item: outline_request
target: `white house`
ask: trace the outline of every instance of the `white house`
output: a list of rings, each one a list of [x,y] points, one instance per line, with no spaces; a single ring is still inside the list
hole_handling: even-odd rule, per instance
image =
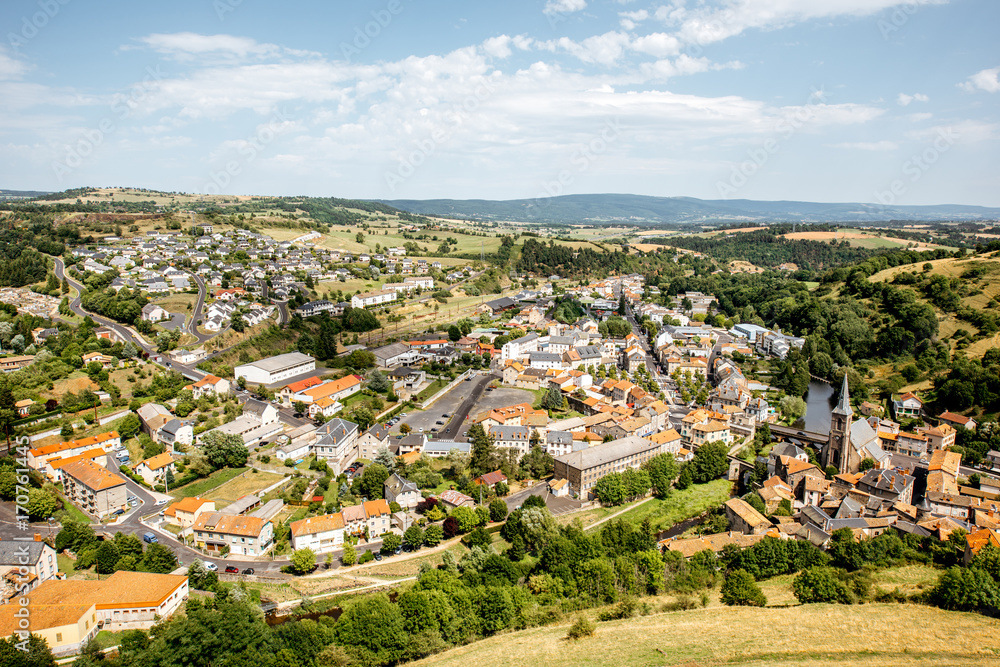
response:
[[[151,322],[158,322],[169,319],[171,317],[170,313],[160,306],[153,304],[148,304],[142,308],[142,319]]]
[[[340,548],[344,541],[345,523],[342,514],[338,513],[312,517],[293,522],[290,524],[293,549],[297,550],[307,548],[318,554],[325,553]]]
[[[417,485],[402,477],[397,473],[393,473],[384,483],[384,494],[386,501],[390,503],[395,502],[404,508],[413,508],[422,500],[422,496]]]
[[[354,295],[351,300],[351,306],[354,308],[368,308],[391,303],[397,299],[397,292],[393,289],[384,289],[386,290],[375,291],[367,293]]]

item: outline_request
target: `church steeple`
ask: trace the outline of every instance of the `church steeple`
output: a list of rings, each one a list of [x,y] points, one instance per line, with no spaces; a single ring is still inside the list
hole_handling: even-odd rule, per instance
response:
[[[833,415],[842,415],[848,418],[854,414],[850,404],[849,389],[847,373],[845,371],[842,388],[839,401],[836,407],[833,411]]]

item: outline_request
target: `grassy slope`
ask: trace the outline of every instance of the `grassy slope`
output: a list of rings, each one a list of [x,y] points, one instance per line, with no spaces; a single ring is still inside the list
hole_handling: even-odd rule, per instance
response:
[[[765,609],[714,607],[683,612],[664,613],[621,621],[599,623],[595,636],[571,643],[564,639],[571,619],[556,626],[532,629],[495,637],[431,657],[413,664],[441,667],[476,665],[516,665],[640,666],[725,663],[765,665],[995,665],[1000,657],[997,621],[979,615],[944,611],[919,605],[870,605],[855,606],[821,605],[770,607]]]

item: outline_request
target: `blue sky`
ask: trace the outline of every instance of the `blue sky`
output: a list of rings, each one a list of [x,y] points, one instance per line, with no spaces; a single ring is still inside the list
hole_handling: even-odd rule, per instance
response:
[[[183,0],[155,3],[67,0],[6,0],[0,8],[0,188],[57,190],[82,186],[129,186],[192,192],[385,198],[528,198],[555,194],[617,192],[669,196],[918,204],[955,203],[999,206],[1000,106],[1000,4],[992,0],[506,0],[502,2]]]

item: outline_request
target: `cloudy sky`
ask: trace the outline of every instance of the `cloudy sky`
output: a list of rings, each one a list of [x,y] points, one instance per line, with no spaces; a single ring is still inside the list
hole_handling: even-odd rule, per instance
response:
[[[950,203],[1000,205],[1000,40],[1000,4],[994,0],[484,0],[478,2],[395,0],[174,0],[154,3],[113,0],[4,0],[0,16],[0,188],[58,190],[70,187],[118,185],[193,192],[386,198],[515,198],[574,193],[618,192],[670,196],[919,204]]]

